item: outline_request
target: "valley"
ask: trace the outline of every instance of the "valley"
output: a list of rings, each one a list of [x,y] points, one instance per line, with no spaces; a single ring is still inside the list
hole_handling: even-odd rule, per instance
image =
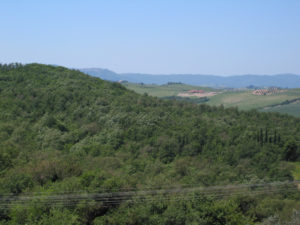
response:
[[[256,94],[253,92],[259,93],[259,90],[245,89],[217,89],[206,87],[194,86],[178,83],[171,83],[164,85],[152,85],[128,83],[121,83],[126,87],[140,94],[146,93],[152,96],[163,98],[179,96],[184,100],[184,97],[190,98],[186,100],[189,100],[203,97],[207,97],[207,101],[204,103],[213,106],[218,106],[222,105],[225,107],[237,107],[241,110],[247,110],[256,109],[260,111],[278,112],[283,114],[287,114],[300,117],[299,102],[288,103],[288,104],[277,106],[273,106],[287,101],[291,101],[300,97],[300,89],[281,89],[280,91],[272,92],[268,94]],[[201,90],[203,93],[189,93],[193,90]],[[260,89],[264,91],[268,89]]]

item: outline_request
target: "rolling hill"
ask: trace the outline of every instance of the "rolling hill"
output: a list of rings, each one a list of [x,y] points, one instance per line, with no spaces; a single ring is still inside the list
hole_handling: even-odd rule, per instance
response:
[[[299,162],[300,120],[295,118],[274,113],[264,113],[253,111],[240,111],[235,108],[228,108],[165,100],[150,96],[137,94],[118,83],[108,82],[85,74],[77,70],[38,64],[12,64],[0,66],[0,224],[107,224],[251,224],[263,222],[277,216],[283,221],[290,221],[294,210],[300,210],[300,194],[293,177],[293,165]]]

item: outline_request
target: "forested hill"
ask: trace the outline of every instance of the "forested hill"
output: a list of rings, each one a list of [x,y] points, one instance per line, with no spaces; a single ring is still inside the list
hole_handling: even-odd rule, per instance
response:
[[[209,196],[195,192],[187,198],[180,198],[175,194],[160,197],[150,196],[141,204],[127,198],[110,201],[92,198],[87,201],[78,198],[71,201],[40,201],[34,198],[25,202],[15,202],[15,197],[40,195],[47,196],[56,196],[62,193],[105,193],[154,188],[163,189],[174,187],[203,187],[242,184],[254,184],[293,180],[289,161],[299,161],[300,120],[292,117],[271,113],[261,113],[254,111],[243,112],[233,108],[213,107],[182,102],[163,100],[145,95],[139,95],[117,83],[108,82],[86,75],[81,72],[64,68],[37,64],[19,65],[20,64],[0,65],[0,224],[250,224],[270,218],[275,214],[283,220],[290,219],[294,209],[300,210],[298,192],[285,190],[269,195],[265,193],[261,195]],[[5,196],[15,196],[9,199],[3,200]]]

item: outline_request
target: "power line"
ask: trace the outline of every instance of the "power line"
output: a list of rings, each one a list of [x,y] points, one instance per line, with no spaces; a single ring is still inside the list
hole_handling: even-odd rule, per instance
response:
[[[148,199],[128,199],[100,201],[100,203],[102,203],[108,205],[118,205],[122,203],[122,202],[138,204],[141,203],[147,203],[165,201],[183,201],[198,200],[204,198],[202,197],[192,196],[188,197],[184,196],[182,197],[177,197],[169,198],[163,197]],[[66,202],[60,201],[62,202],[43,202],[33,203],[36,204],[40,204],[46,206],[63,206],[65,207],[90,205],[86,202]],[[223,198],[221,197],[226,197],[242,195],[252,195],[269,194],[267,193],[272,194],[278,191],[274,190],[276,191],[265,191],[255,192],[248,194],[244,193],[223,194],[216,195],[212,194],[208,196]],[[25,207],[31,206],[27,204],[25,204],[19,205],[22,203],[11,203],[9,204],[4,204],[0,205],[0,208],[8,208],[12,206]],[[94,202],[99,204],[99,201],[95,200],[94,201]],[[296,191],[295,188],[294,191]]]
[[[190,200],[197,199],[196,193],[203,196],[220,197],[228,197],[238,195],[252,195],[276,193],[292,191],[298,191],[296,184],[299,184],[299,181],[293,181],[291,182],[282,182],[258,184],[252,184],[229,186],[199,187],[175,189],[145,190],[125,192],[94,193],[75,193],[59,195],[60,194],[52,195],[44,195],[22,196],[11,196],[7,195],[0,198],[0,208],[6,208],[17,205],[27,207],[27,203],[32,203],[32,200],[39,204],[52,205],[73,206],[83,204],[84,201],[91,201],[98,202],[110,205],[111,204],[119,204],[125,201],[129,203],[136,203],[154,201],[172,201],[176,199],[181,200]],[[191,197],[191,193],[195,193]],[[160,197],[157,199],[154,197]]]

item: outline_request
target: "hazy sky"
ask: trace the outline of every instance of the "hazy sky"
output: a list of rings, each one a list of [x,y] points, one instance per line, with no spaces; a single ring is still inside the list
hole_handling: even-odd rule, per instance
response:
[[[300,74],[300,0],[208,0],[204,1],[198,0],[147,0],[108,0],[104,1],[96,0],[35,0],[1,0],[0,5],[0,62],[4,63],[13,62],[20,62],[24,63],[35,62],[60,65],[79,68],[86,67],[95,67],[106,68],[119,72],[170,73],[190,73],[227,75],[232,74],[260,74],[295,73]]]

